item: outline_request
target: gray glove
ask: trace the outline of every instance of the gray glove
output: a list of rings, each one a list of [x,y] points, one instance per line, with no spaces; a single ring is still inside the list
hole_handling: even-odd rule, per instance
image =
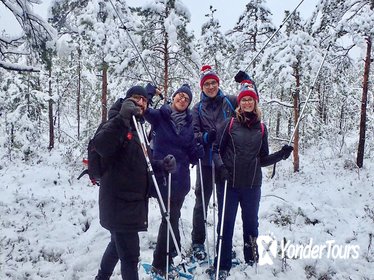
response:
[[[169,173],[175,173],[177,169],[177,166],[175,157],[173,155],[169,154],[170,155],[165,156],[163,160],[163,166],[165,171]]]
[[[136,116],[136,117],[141,115],[141,111],[140,107],[136,105],[136,104],[133,100],[129,99],[125,99],[123,103],[122,104],[119,114],[125,119],[130,121],[133,115]]]

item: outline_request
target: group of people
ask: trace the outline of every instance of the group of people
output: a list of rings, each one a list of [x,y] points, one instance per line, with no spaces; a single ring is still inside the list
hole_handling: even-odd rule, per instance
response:
[[[245,262],[251,265],[258,261],[256,239],[258,232],[258,216],[262,178],[261,167],[275,163],[290,156],[293,147],[286,145],[279,151],[269,155],[268,138],[266,126],[261,122],[261,113],[258,93],[254,83],[245,72],[240,71],[234,78],[243,86],[238,95],[225,95],[220,88],[220,80],[217,74],[209,65],[202,66],[200,79],[201,99],[189,110],[193,96],[190,86],[185,84],[176,90],[172,96],[170,104],[165,104],[158,109],[154,109],[147,107],[153,94],[140,86],[130,87],[124,99],[119,99],[111,108],[108,115],[108,121],[104,123],[93,139],[95,149],[108,163],[100,180],[101,184],[99,194],[100,224],[110,232],[111,239],[103,255],[96,280],[109,279],[118,261],[120,261],[122,278],[128,280],[138,280],[138,261],[140,252],[138,232],[147,230],[148,222],[148,200],[151,196],[158,199],[162,217],[152,264],[152,272],[164,277],[168,266],[180,250],[180,235],[178,225],[184,200],[190,189],[190,165],[198,165],[195,193],[195,205],[193,210],[192,251],[193,257],[200,261],[208,257],[205,251],[206,227],[206,213],[215,183],[218,203],[218,231],[223,220],[223,238],[216,243],[221,242],[220,258],[216,257],[214,261],[214,267],[219,267],[219,279],[225,279],[231,269],[232,243],[236,215],[239,203],[242,209],[244,252]],[[145,120],[150,123],[152,131],[152,143],[149,153],[153,171],[151,173],[145,158],[144,152],[133,116],[140,122]],[[169,231],[173,231],[176,240],[167,237]],[[161,207],[169,201],[168,213]],[[154,174],[157,184],[151,179]],[[226,189],[226,200],[222,199]],[[225,207],[224,216],[222,220],[223,207]],[[171,185],[168,179],[171,173]]]

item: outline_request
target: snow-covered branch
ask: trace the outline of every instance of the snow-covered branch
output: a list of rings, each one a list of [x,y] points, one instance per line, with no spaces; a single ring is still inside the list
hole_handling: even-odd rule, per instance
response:
[[[35,67],[29,66],[24,65],[16,63],[11,63],[0,60],[0,68],[2,68],[8,70],[15,71],[32,72],[39,72],[40,70],[40,69]]]

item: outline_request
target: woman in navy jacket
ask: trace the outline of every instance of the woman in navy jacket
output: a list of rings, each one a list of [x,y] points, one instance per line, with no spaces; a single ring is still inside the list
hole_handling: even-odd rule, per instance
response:
[[[225,279],[231,267],[232,241],[236,215],[239,203],[242,210],[244,253],[245,262],[251,265],[258,260],[256,240],[258,236],[258,216],[262,179],[261,167],[270,165],[281,160],[289,157],[293,149],[291,146],[286,145],[278,152],[269,155],[268,138],[267,131],[265,125],[260,122],[261,118],[261,112],[258,105],[258,96],[256,91],[253,86],[252,81],[246,80],[242,82],[243,87],[237,98],[238,107],[236,109],[236,116],[226,122],[224,126],[219,132],[219,138],[213,149],[213,156],[215,164],[218,170],[219,182],[222,183],[217,186],[218,208],[218,212],[219,220],[217,229],[220,230],[222,213],[224,188],[223,182],[227,180],[227,190],[223,231],[222,248],[219,274],[221,279]],[[217,257],[215,260],[215,267],[217,267]]]
[[[194,164],[205,154],[202,146],[195,144],[192,123],[192,116],[188,108],[192,100],[192,94],[189,86],[185,84],[172,95],[172,104],[165,104],[159,109],[155,109],[149,108],[144,115],[145,119],[152,125],[152,140],[154,167],[157,161],[164,162],[164,158],[169,155],[174,155],[176,162],[176,171],[172,174],[170,212],[169,218],[180,249],[180,236],[178,226],[182,206],[184,199],[190,188],[190,177],[189,164]],[[163,216],[159,229],[158,237],[152,265],[154,272],[164,275],[166,270],[166,257],[167,223]],[[167,173],[163,169],[155,166],[155,174],[164,204],[167,205],[168,183]],[[176,251],[171,237],[170,239],[170,252]],[[151,196],[158,198],[154,186],[151,190]],[[171,263],[171,256],[169,263]]]

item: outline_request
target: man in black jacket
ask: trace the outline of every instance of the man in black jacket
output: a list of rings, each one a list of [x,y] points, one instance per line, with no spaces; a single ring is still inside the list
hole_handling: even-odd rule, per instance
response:
[[[201,91],[201,98],[199,102],[195,104],[192,111],[194,135],[196,140],[204,146],[205,155],[201,162],[202,170],[197,169],[197,176],[195,194],[196,198],[193,213],[192,248],[194,257],[199,260],[205,259],[206,255],[204,245],[206,237],[204,218],[204,206],[206,212],[213,189],[212,182],[212,145],[216,139],[216,133],[228,118],[229,119],[234,115],[236,104],[236,97],[230,95],[226,96],[220,88],[220,79],[214,70],[208,65],[204,65],[201,69],[200,83]],[[200,171],[203,180],[204,196],[205,205],[203,206],[202,189],[200,181]]]
[[[102,176],[99,197],[100,224],[111,232],[111,240],[108,245],[101,260],[100,269],[95,279],[100,280],[109,279],[119,259],[120,260],[122,278],[128,280],[138,280],[138,261],[140,254],[138,231],[147,231],[148,223],[147,219],[148,213],[148,191],[150,180],[147,170],[147,165],[137,133],[132,120],[132,116],[141,117],[147,108],[148,96],[145,89],[140,86],[134,86],[127,91],[126,98],[115,103],[110,110],[109,119],[102,127],[94,137],[94,147],[103,159],[108,163]]]

